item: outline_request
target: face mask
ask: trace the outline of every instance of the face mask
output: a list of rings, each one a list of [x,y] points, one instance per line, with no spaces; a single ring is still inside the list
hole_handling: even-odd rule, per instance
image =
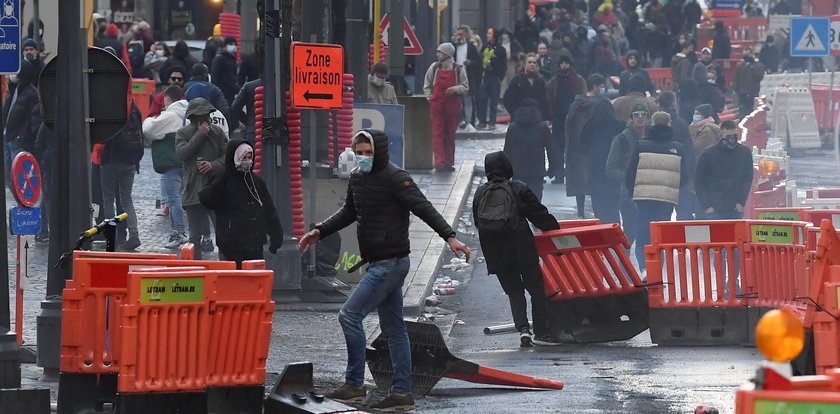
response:
[[[694,123],[701,121],[703,119],[701,115],[694,115],[692,119]]]
[[[366,172],[371,172],[373,165],[373,156],[356,155],[358,165],[361,171]]]
[[[239,171],[245,172],[250,171],[251,168],[253,164],[253,160],[242,160],[238,168]]]
[[[384,86],[385,82],[385,79],[377,77],[378,76],[372,76],[372,78],[371,80],[373,84],[379,87],[380,87]]]
[[[156,50],[155,53],[158,57],[163,57],[165,53],[165,51],[163,50]]]
[[[733,136],[731,137],[724,137],[721,141],[722,144],[725,148],[730,149],[734,149],[737,145],[738,141],[737,140],[737,136]]]
[[[501,37],[502,42],[506,42],[510,41],[510,36],[506,34]]]
[[[752,63],[754,62],[754,58],[751,56],[745,56],[744,59],[744,61],[748,63]]]
[[[235,45],[229,45],[227,46],[226,47],[226,51],[231,54],[234,54],[236,51],[237,50],[237,46]]]
[[[605,96],[606,92],[606,90],[603,86],[602,88],[600,88],[598,92],[598,96]]]
[[[716,84],[716,79],[707,79],[707,82],[710,84]]]

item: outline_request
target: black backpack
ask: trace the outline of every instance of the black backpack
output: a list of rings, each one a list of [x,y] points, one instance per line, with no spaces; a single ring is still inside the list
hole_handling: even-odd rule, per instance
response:
[[[490,182],[487,187],[478,203],[476,222],[478,229],[482,232],[503,234],[501,233],[513,233],[516,229],[520,219],[518,212],[517,199],[510,186],[509,180],[497,182]]]

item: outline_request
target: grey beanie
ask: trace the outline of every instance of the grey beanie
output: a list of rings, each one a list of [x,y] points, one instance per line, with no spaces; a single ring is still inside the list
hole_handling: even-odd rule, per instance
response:
[[[448,42],[440,44],[440,45],[437,49],[437,51],[439,51],[445,54],[450,57],[454,57],[455,53],[455,48],[453,44]]]

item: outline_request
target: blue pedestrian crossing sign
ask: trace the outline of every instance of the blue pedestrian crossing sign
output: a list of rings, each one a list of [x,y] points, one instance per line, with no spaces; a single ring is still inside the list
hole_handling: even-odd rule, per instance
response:
[[[2,8],[0,8],[0,74],[15,74],[19,72],[21,63],[20,5],[20,0],[0,0],[2,3]]]
[[[791,17],[790,34],[790,55],[796,57],[822,57],[830,55],[830,43],[829,39],[830,17]]]

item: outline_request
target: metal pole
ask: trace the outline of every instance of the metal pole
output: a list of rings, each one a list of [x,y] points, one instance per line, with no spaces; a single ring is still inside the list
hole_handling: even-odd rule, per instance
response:
[[[403,25],[404,17],[402,0],[389,0],[390,12],[389,49],[387,57],[387,62],[389,69],[389,75],[393,77],[402,77],[404,73],[405,56],[404,51],[404,29]],[[402,82],[397,82],[398,90],[401,91]]]
[[[39,46],[41,43],[41,37],[39,27],[40,29],[40,13],[39,0],[34,0],[33,5],[33,16],[35,24],[33,35],[33,39]]]
[[[834,76],[835,72],[833,69],[831,72],[829,88],[828,93],[828,106],[825,117],[826,117],[825,124],[827,127],[827,129],[833,129],[835,125],[831,125],[832,116],[833,112],[833,96]]]
[[[297,249],[297,240],[293,236],[289,163],[289,133],[286,124],[285,87],[285,69],[287,62],[284,53],[288,46],[287,40],[288,32],[284,27],[284,17],[280,0],[264,0],[264,10],[262,24],[264,46],[262,50],[264,54],[264,60],[262,77],[264,86],[263,151],[263,167],[261,173],[276,205],[284,231],[284,241],[274,260],[269,260],[268,267],[275,271],[274,290],[279,290],[278,286],[282,284],[299,286],[301,273],[300,255]]]
[[[0,248],[0,388],[17,388],[21,386],[21,371],[20,367],[21,359],[15,332],[11,330],[9,278],[7,237],[8,233],[6,219],[1,219],[0,224],[0,241],[2,241]],[[5,197],[0,197],[0,211],[4,212],[7,210]],[[5,183],[6,168],[0,168],[0,183]],[[0,130],[4,129],[4,119],[0,115]]]
[[[63,86],[56,89],[57,106],[55,130],[56,146],[52,182],[54,197],[50,220],[51,230],[49,247],[46,298],[41,304],[42,311],[37,318],[38,365],[44,368],[45,377],[57,376],[59,365],[61,296],[66,279],[70,279],[72,274],[72,261],[61,267],[54,267],[62,254],[73,249],[79,232],[89,228],[91,223],[90,173],[90,145],[88,126],[85,121],[88,117],[88,97],[87,80],[83,73],[87,67],[86,39],[87,33],[83,13],[85,1],[63,1],[58,4],[59,16],[59,33],[65,34],[58,38],[57,84]]]
[[[347,0],[345,12],[345,33],[344,38],[345,56],[350,57],[354,57],[367,56],[369,44],[368,29],[367,13],[368,9],[366,0]],[[366,78],[369,70],[367,59],[355,58],[345,58],[346,72],[354,74],[354,100],[358,102],[364,102],[367,96],[367,83]],[[336,147],[336,150],[339,154],[344,149]]]

